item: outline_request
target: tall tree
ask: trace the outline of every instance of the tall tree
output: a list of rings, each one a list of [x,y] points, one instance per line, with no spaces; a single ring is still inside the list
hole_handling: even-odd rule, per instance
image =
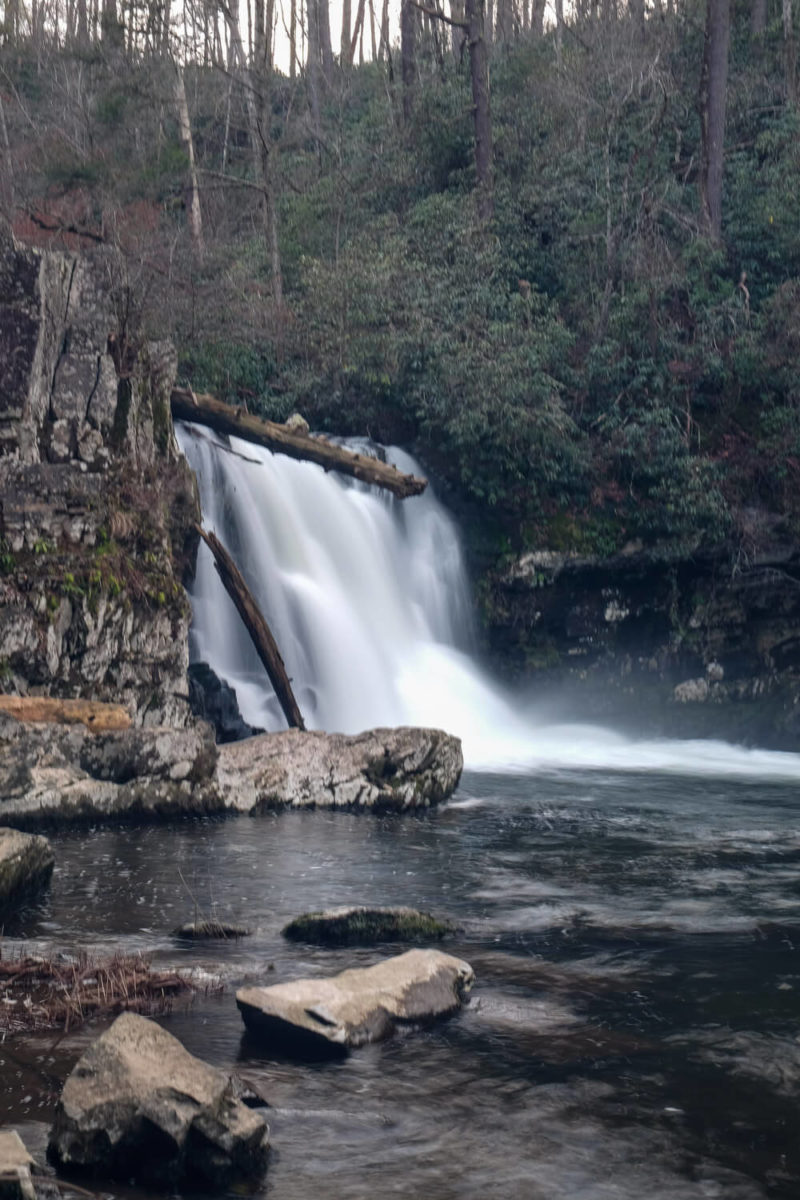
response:
[[[483,0],[465,0],[465,17],[467,25],[467,39],[469,48],[475,142],[475,157],[478,212],[483,220],[489,220],[493,213],[493,155],[490,104],[489,75]]]
[[[417,10],[414,0],[402,0],[400,19],[401,23],[401,70],[403,105],[403,115],[406,122],[410,120],[412,114],[416,84],[416,54]]]
[[[701,163],[700,180],[701,202],[704,221],[709,236],[717,242],[721,238],[725,124],[727,95],[728,56],[730,37],[730,0],[707,0],[707,8],[699,100],[701,127]]]

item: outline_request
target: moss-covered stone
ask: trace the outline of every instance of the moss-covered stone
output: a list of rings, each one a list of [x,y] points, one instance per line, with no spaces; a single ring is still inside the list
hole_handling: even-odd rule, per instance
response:
[[[357,906],[304,914],[290,922],[282,931],[284,937],[294,941],[303,941],[325,945],[337,945],[369,944],[385,941],[410,942],[440,940],[454,930],[451,924],[409,907],[377,907]]]

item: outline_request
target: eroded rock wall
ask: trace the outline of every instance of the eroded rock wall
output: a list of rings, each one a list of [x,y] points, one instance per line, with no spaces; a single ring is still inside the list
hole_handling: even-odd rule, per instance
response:
[[[165,342],[123,347],[109,295],[115,264],[109,253],[93,259],[24,248],[5,228],[0,235],[0,690],[113,700],[128,705],[136,724],[184,724],[189,715],[186,677],[190,608],[179,576],[193,557],[199,509],[193,477],[175,452],[168,399],[176,373],[175,351]]]
[[[715,553],[668,557],[636,547],[608,560],[545,550],[529,553],[493,575],[486,591],[486,629],[494,657],[514,679],[527,682],[548,701],[561,704],[564,715],[606,720],[617,719],[637,731],[693,736],[723,736],[788,749],[800,747],[800,556],[794,547],[775,544],[735,558],[724,548]]]

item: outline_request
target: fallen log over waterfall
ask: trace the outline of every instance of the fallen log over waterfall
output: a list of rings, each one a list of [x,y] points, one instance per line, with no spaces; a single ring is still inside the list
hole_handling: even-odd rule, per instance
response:
[[[420,494],[427,487],[427,480],[403,473],[390,464],[354,452],[320,437],[316,437],[261,418],[226,404],[207,394],[195,394],[188,389],[174,388],[171,394],[171,409],[174,418],[207,426],[219,433],[234,436],[296,459],[316,463],[327,471],[332,470],[349,475],[363,482],[387,489],[401,499]]]
[[[305,730],[303,719],[293,693],[286,669],[274,638],[234,561],[214,534],[197,527],[198,531],[214,557],[215,566],[222,582],[235,604],[269,677],[290,728]]]

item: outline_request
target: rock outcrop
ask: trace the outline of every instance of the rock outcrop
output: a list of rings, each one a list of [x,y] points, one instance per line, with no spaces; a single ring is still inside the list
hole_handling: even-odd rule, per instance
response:
[[[631,544],[611,559],[549,550],[530,552],[488,577],[482,593],[488,640],[495,660],[503,664],[508,675],[542,687],[551,708],[559,694],[570,718],[616,720],[635,731],[686,736],[721,736],[787,749],[797,749],[800,739],[800,559],[795,548],[761,534],[761,544],[733,560],[728,550],[680,555],[674,547],[669,554]]]
[[[133,728],[94,734],[81,725],[25,725],[0,711],[0,821],[22,826],[104,819],[136,820],[231,812],[254,813],[270,808],[322,806],[355,807],[382,811],[426,807],[447,797],[456,788],[462,765],[460,741],[438,731],[423,729],[378,730],[351,737],[291,731],[281,734],[263,734],[248,741],[217,747],[211,727],[201,721],[186,727]]]
[[[54,855],[48,840],[41,836],[24,833],[8,828],[0,828],[0,918],[7,911],[11,903],[23,896],[41,888],[49,881],[54,865]]]
[[[354,736],[289,730],[219,747],[218,782],[245,811],[279,807],[351,807],[393,811],[424,807],[440,802],[455,791],[463,766],[460,740],[439,730],[401,727],[368,731]]]
[[[169,402],[176,370],[175,352],[165,343],[152,343],[136,349],[120,346],[108,289],[115,262],[106,252],[99,260],[25,248],[0,226],[0,685],[7,692],[112,700],[127,706],[137,724],[183,724],[189,716],[187,686],[189,605],[180,578],[193,553],[198,506],[193,476],[174,449]]]
[[[225,1187],[238,1176],[258,1176],[266,1167],[269,1131],[264,1119],[238,1099],[235,1085],[228,1076],[189,1054],[175,1038],[149,1019],[124,1013],[83,1055],[66,1081],[56,1112],[48,1147],[49,1158],[63,1168],[158,1186]]]
[[[304,914],[287,924],[282,931],[283,936],[290,940],[330,946],[355,945],[368,945],[383,941],[411,942],[440,940],[453,931],[453,926],[427,913],[405,906],[385,907],[354,906]]]
[[[439,951],[415,949],[370,967],[351,969],[331,978],[298,980],[266,987],[249,987],[238,990],[236,1000],[248,1031],[259,1040],[287,1051],[336,1054],[388,1037],[398,1025],[426,1022],[456,1011],[463,1004],[475,977],[467,962]]]

